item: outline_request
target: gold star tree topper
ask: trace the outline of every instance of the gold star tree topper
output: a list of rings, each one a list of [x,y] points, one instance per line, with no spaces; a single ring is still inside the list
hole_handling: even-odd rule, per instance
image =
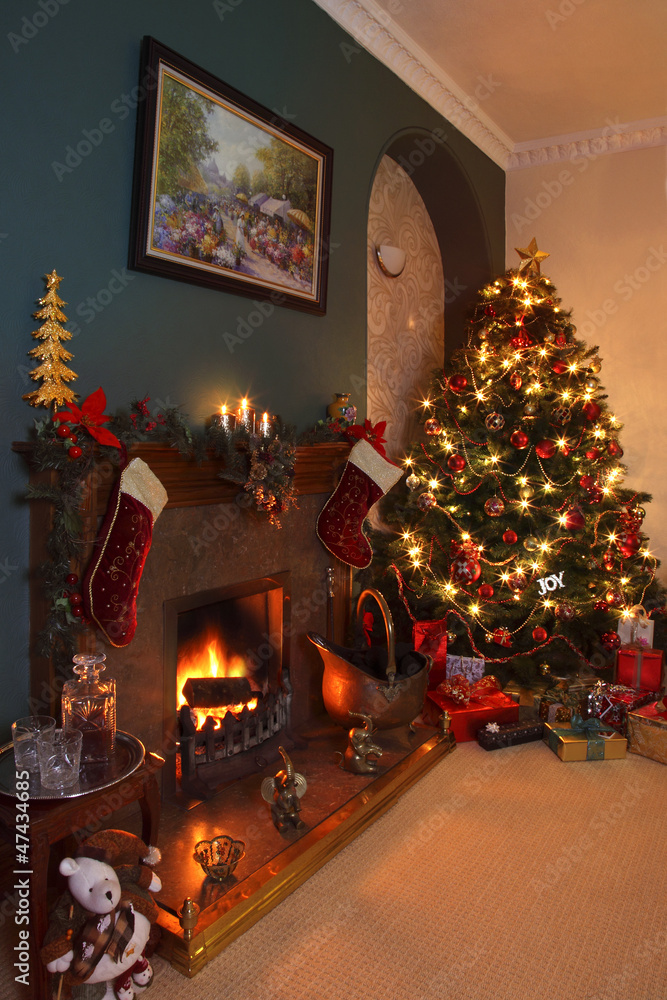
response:
[[[65,384],[78,376],[65,364],[74,356],[62,346],[62,342],[71,339],[71,333],[61,325],[67,318],[61,308],[65,303],[58,294],[58,287],[62,279],[54,270],[46,275],[47,293],[44,297],[39,299],[40,309],[33,314],[37,318],[45,321],[32,335],[41,342],[28,353],[41,363],[29,373],[34,381],[42,380],[42,385],[36,390],[22,397],[34,406],[59,406],[68,401],[72,401],[77,398],[77,394]]]
[[[520,273],[524,271],[538,275],[541,273],[540,266],[543,260],[550,256],[549,254],[538,250],[536,239],[533,238],[527,248],[515,248],[521,259],[518,269]]]

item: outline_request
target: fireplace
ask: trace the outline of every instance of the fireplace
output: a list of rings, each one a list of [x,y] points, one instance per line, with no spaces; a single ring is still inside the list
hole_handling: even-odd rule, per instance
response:
[[[178,756],[175,775],[182,791],[191,797],[207,798],[241,776],[261,769],[277,757],[280,743],[290,743],[292,691],[288,656],[289,646],[283,639],[290,634],[290,572],[286,572],[165,601],[164,606],[164,656],[165,704],[172,702],[177,719]]]

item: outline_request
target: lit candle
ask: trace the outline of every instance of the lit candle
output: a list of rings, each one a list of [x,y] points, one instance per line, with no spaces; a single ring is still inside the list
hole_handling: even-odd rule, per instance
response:
[[[254,409],[249,406],[248,399],[244,397],[241,401],[239,408],[237,409],[236,416],[238,424],[250,433],[254,433],[255,415]]]
[[[228,411],[226,403],[221,406],[219,414],[214,415],[213,422],[219,426],[228,433],[234,431],[236,424],[236,415]]]
[[[262,415],[261,421],[259,425],[259,433],[261,437],[270,437],[272,430],[272,423],[269,417],[268,411]]]

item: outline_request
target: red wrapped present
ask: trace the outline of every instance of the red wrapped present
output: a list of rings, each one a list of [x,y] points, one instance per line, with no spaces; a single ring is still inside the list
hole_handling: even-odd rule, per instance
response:
[[[586,716],[597,718],[619,731],[622,735],[626,735],[628,713],[655,701],[658,697],[658,692],[632,688],[624,685],[616,684],[607,684],[599,680],[588,696],[586,706]]]
[[[433,664],[429,676],[429,687],[433,688],[446,678],[447,650],[447,637],[446,618],[435,621],[415,621],[413,625],[413,647],[415,651],[431,657]]]
[[[517,723],[519,715],[519,706],[512,698],[502,692],[498,680],[492,675],[487,675],[472,684],[462,675],[457,675],[448,681],[443,682],[434,690],[427,692],[424,715],[433,725],[437,725],[440,716],[445,710],[450,714],[451,720],[450,730],[454,735],[458,743],[475,740],[479,729],[490,722],[505,723]]]
[[[664,675],[663,650],[648,648],[628,647],[620,647],[617,653],[615,680],[617,684],[621,684],[637,689],[641,689],[658,692],[662,690]]]

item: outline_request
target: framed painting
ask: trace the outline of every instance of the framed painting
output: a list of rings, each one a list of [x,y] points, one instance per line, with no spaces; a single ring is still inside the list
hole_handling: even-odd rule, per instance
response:
[[[129,267],[161,276],[271,300],[275,304],[289,306],[319,314],[325,313],[333,150],[148,36],[143,47],[140,88],[145,98],[139,104]]]

